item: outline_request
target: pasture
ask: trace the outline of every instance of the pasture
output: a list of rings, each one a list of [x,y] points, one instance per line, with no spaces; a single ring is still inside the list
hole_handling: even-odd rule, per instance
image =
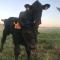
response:
[[[38,36],[37,40],[38,38],[37,50],[38,48],[37,54],[37,59],[40,60],[60,60],[60,28],[41,28],[43,27],[39,28],[39,32]],[[0,60],[14,60],[13,44],[12,37],[12,36],[10,36],[12,35],[8,36],[6,42],[4,46],[4,49],[2,53],[0,53]],[[21,46],[21,53],[20,51],[21,55],[19,57],[20,60],[25,60],[26,58],[26,54],[23,46]],[[1,42],[2,33],[3,31],[2,32],[3,28],[2,27],[4,26],[0,26],[0,40]],[[31,58],[35,60],[36,58],[33,57]]]

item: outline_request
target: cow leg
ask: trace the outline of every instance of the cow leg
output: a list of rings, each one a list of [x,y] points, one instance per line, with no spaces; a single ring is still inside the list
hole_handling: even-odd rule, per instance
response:
[[[15,60],[19,60],[18,59],[20,53],[20,49],[19,44],[14,44],[14,50]]]
[[[25,47],[27,55],[27,60],[31,60],[31,48],[27,47]]]
[[[1,41],[1,45],[0,52],[2,52],[4,44],[6,40],[6,38],[9,33],[5,28],[3,31],[3,35]]]
[[[32,48],[31,51],[32,57],[33,55],[33,60],[38,60],[37,57],[38,52],[37,51],[37,46],[36,48]]]

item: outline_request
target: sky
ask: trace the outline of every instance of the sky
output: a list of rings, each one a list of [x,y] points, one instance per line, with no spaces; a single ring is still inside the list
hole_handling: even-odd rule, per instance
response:
[[[25,10],[24,5],[27,4],[31,4],[37,0],[0,0],[0,20],[3,19],[11,17],[19,17],[19,14],[20,12]],[[46,27],[60,27],[60,13],[56,8],[56,7],[60,7],[60,0],[39,0],[41,4],[42,2],[43,5],[48,3],[49,4],[52,6],[47,10],[45,10],[47,11],[43,10],[41,21],[42,19],[42,24],[39,26]]]

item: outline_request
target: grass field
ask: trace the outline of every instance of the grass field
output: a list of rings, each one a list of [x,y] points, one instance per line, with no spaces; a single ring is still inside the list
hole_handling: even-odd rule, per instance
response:
[[[39,29],[38,40],[38,49],[37,47],[38,51],[37,53],[38,53],[37,57],[38,59],[36,60],[60,60],[60,28],[41,28]],[[14,54],[13,49],[12,36],[10,36],[12,35],[8,36],[6,42],[4,46],[4,49],[2,53],[0,53],[0,60],[14,60]],[[26,54],[23,46],[21,46],[21,56],[20,54],[19,59],[24,60],[26,56]],[[0,39],[1,41],[2,33],[2,29],[0,29]],[[1,28],[1,27],[0,26],[0,28]]]

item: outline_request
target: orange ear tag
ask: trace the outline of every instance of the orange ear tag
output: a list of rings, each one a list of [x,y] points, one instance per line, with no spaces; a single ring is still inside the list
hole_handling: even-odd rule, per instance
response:
[[[14,21],[14,26],[15,24],[14,28],[17,29],[21,29],[21,26],[19,22],[15,23]]]

